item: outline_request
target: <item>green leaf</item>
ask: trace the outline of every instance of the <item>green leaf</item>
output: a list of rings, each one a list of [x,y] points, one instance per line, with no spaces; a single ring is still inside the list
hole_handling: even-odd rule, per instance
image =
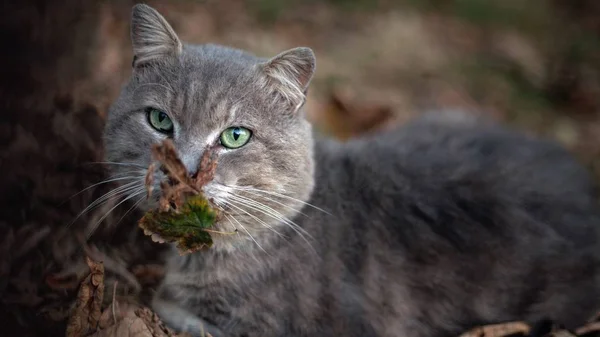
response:
[[[210,206],[207,200],[199,195],[188,198],[178,211],[161,212],[157,210],[147,212],[138,224],[145,232],[148,235],[156,234],[163,240],[167,242],[177,242],[177,248],[183,253],[187,252],[190,253],[206,248],[212,247],[213,241],[211,235],[206,229],[212,227],[217,217],[216,213]]]

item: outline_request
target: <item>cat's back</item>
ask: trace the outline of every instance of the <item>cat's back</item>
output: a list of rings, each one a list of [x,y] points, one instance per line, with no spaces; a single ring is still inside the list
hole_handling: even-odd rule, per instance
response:
[[[513,197],[524,194],[534,194],[540,197],[574,198],[581,202],[585,200],[592,201],[596,192],[595,183],[590,173],[570,152],[554,141],[537,137],[520,132],[490,121],[451,111],[426,114],[398,128],[364,138],[347,144],[347,154],[349,159],[362,169],[376,170],[377,174],[371,175],[372,183],[394,182],[396,178],[418,180],[425,185],[472,184],[485,184],[499,193],[512,193]]]
[[[426,180],[433,183],[440,183],[465,180],[487,182],[502,190],[509,188],[516,188],[515,192],[533,192],[527,189],[532,187],[539,194],[572,194],[589,196],[595,193],[595,184],[590,174],[574,157],[570,152],[555,142],[516,131],[491,121],[470,116],[460,112],[452,111],[426,114],[398,128],[364,138],[348,144],[347,150],[348,156],[360,166],[369,166],[378,170],[378,177],[392,179],[399,174],[403,174]]]
[[[595,184],[590,173],[565,149],[553,141],[538,138],[515,131],[492,122],[453,111],[427,114],[395,129],[351,141],[337,149],[338,172],[328,169],[328,174],[337,175],[341,188],[338,194],[350,196],[364,205],[363,217],[379,216],[395,218],[396,222],[422,222],[445,229],[455,220],[459,222],[469,218],[477,231],[486,225],[509,227],[511,217],[528,217],[530,222],[538,221],[548,225],[560,234],[583,244],[596,243],[599,223]],[[457,231],[471,230],[463,227]]]
[[[600,223],[600,214],[596,199],[595,185],[591,176],[565,149],[553,142],[528,136],[494,124],[454,115],[427,115],[396,129],[352,141],[323,151],[324,160],[318,162],[317,181],[327,186],[316,193],[313,201],[327,205],[337,220],[338,227],[324,227],[333,250],[339,251],[344,264],[360,270],[364,268],[378,272],[366,275],[372,283],[365,291],[370,299],[382,298],[415,322],[428,322],[428,329],[457,333],[473,325],[522,319],[535,320],[545,317],[557,319],[568,326],[580,325],[595,309],[600,293],[600,265],[597,257]],[[415,331],[424,327],[408,325],[401,328]],[[379,289],[398,289],[384,296]],[[378,308],[381,303],[374,300],[373,307]]]

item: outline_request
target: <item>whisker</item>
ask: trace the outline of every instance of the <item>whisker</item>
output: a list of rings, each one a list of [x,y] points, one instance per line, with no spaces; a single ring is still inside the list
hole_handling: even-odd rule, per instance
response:
[[[240,227],[244,230],[255,244],[264,252],[269,255],[270,255],[258,242],[250,233],[246,228],[245,226],[244,226],[232,216],[231,218],[236,222],[237,222]]]
[[[108,178],[108,179],[92,184],[92,185],[85,188],[67,199],[68,200],[69,200],[86,191],[96,186],[116,181],[119,181],[129,179],[137,179],[141,177],[135,176],[116,177],[117,175],[113,176]],[[126,172],[120,174],[124,174],[135,173],[139,171],[129,171],[131,172]]]
[[[290,227],[299,236],[304,240],[310,249],[312,251],[317,254],[316,250],[310,242],[302,232],[306,233],[310,238],[314,240],[314,238],[301,227],[294,223],[284,218],[278,217],[272,214],[267,213],[265,210],[261,209],[238,200],[237,206],[244,206],[262,213],[284,223]],[[234,206],[232,202],[234,200],[228,200],[229,206]],[[260,220],[261,222],[266,224],[264,221]],[[233,198],[233,195],[228,196]],[[269,228],[273,228],[270,225]],[[286,239],[286,241],[290,241]]]
[[[228,196],[241,202],[245,202],[249,203],[255,207],[260,208],[263,212],[268,212],[270,214],[264,213],[271,216],[278,220],[282,221],[289,225],[297,228],[312,239],[314,240],[314,238],[300,226],[295,223],[289,219],[279,212],[275,210],[269,206],[252,199],[237,195],[232,194]]]
[[[84,165],[88,165],[103,164],[108,165],[125,166],[136,167],[144,169],[146,169],[147,168],[142,165],[134,163],[116,162],[104,161],[100,161],[102,162],[89,162],[82,164]]]
[[[140,187],[130,195],[125,198],[119,202],[105,213],[95,224],[92,228],[91,232],[86,235],[86,239],[89,240],[90,238],[97,229],[100,223],[115,209],[120,205],[127,201],[128,200],[145,192],[145,187]]]
[[[238,199],[236,199],[234,195],[230,195],[229,197],[240,202],[236,205],[241,206],[245,206],[249,208],[260,212],[275,219],[284,223],[287,225],[299,235],[316,254],[316,251],[310,242],[303,233],[304,233],[314,240],[314,238],[302,228],[298,225],[279,215],[279,216],[272,214],[265,210],[260,208],[261,207],[254,206],[245,201]],[[233,200],[227,200],[232,205]]]
[[[277,201],[273,199],[255,192],[250,191],[243,189],[241,189],[245,192],[251,194],[282,206],[294,211],[300,214],[308,217],[308,215],[300,211],[300,210],[285,204]],[[216,184],[216,188],[219,189],[222,187]],[[222,190],[225,192],[229,192],[230,191]],[[229,185],[224,187],[229,188]],[[242,197],[243,196],[237,195],[238,197]]]
[[[313,208],[329,215],[333,215],[325,210],[314,205],[296,198],[275,192],[250,187],[242,186],[226,186],[233,189],[234,189],[259,192],[272,195],[283,198],[289,199],[300,203]]]
[[[235,208],[236,209],[244,213],[249,216],[255,220],[264,227],[272,231],[278,235],[283,238],[285,238],[285,236],[277,231],[271,226],[262,220],[248,212],[240,207],[238,207],[242,205],[235,205],[229,201],[224,201],[225,204]]]
[[[128,214],[142,202],[145,200],[145,195],[142,195],[125,213],[117,222],[115,225],[115,226],[119,224]]]
[[[301,227],[297,224],[291,221],[273,209],[265,205],[262,205],[263,208],[249,204],[248,201],[245,201],[238,199],[239,197],[234,195],[230,195],[229,197],[241,203],[245,203],[245,206],[260,212],[266,215],[271,217],[276,220],[280,221],[287,225],[302,238],[313,252],[316,253],[316,251],[313,246],[304,234],[306,234],[310,239],[315,240],[305,229]]]
[[[126,193],[131,190],[135,189],[136,187],[139,183],[138,181],[133,181],[131,182],[116,188],[106,193],[102,196],[97,199],[88,206],[89,207],[93,207],[98,204],[114,196],[119,194]]]
[[[115,196],[126,193],[139,187],[140,186],[135,186],[141,184],[141,181],[134,181],[116,188],[106,193],[100,197],[90,204],[74,218],[72,222],[67,225],[68,228],[75,223],[81,216]]]

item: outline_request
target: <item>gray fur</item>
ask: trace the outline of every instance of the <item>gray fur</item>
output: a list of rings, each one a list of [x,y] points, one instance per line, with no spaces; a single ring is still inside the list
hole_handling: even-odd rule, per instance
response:
[[[304,119],[301,106],[314,69],[314,56],[308,48],[295,49],[269,60],[223,46],[184,44],[180,53],[166,54],[134,69],[133,76],[110,111],[105,134],[107,160],[146,167],[150,164],[150,145],[166,137],[150,127],[143,111],[148,105],[168,112],[175,124],[173,140],[188,169],[193,172],[205,148],[215,143],[220,132],[230,126],[245,126],[255,134],[246,146],[233,150],[220,149],[216,176],[204,192],[230,215],[216,226],[222,230],[238,229],[238,235],[215,235],[215,245],[211,250],[182,257],[174,252],[168,263],[168,271],[154,301],[154,308],[171,327],[200,335],[202,322],[214,336],[453,336],[477,324],[526,319],[532,322],[545,318],[555,319],[571,327],[581,323],[597,309],[600,292],[598,233],[600,219],[592,177],[567,152],[554,143],[529,137],[458,113],[430,113],[398,129],[342,143],[313,137],[309,123]],[[170,31],[148,6],[136,5],[133,16],[148,28],[148,38]],[[132,170],[130,166],[114,166],[117,173]],[[144,169],[134,179],[143,187]],[[229,186],[248,187],[266,191],[234,189]],[[141,207],[154,206],[155,198]]]

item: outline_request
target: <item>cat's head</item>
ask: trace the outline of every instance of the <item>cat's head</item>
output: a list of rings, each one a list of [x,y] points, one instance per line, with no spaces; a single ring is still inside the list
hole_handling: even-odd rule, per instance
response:
[[[146,169],[151,163],[151,146],[168,138],[172,139],[180,157],[190,173],[194,173],[204,152],[208,147],[217,146],[218,162],[214,178],[203,190],[225,214],[217,224],[215,229],[228,232],[237,231],[236,235],[214,235],[216,249],[233,249],[255,245],[254,240],[260,241],[272,237],[272,232],[285,230],[286,220],[293,217],[309,197],[313,188],[312,134],[310,124],[305,120],[302,110],[307,89],[315,69],[315,56],[309,48],[294,48],[268,59],[260,58],[240,50],[214,45],[192,45],[182,43],[167,21],[155,10],[145,5],[137,5],[133,8],[131,28],[134,57],[131,77],[110,109],[105,130],[106,161],[114,163],[111,172],[121,178],[131,202],[140,202],[139,207],[145,209],[155,207],[160,191],[158,183],[165,176],[157,172],[153,198],[145,202],[144,181]]]

